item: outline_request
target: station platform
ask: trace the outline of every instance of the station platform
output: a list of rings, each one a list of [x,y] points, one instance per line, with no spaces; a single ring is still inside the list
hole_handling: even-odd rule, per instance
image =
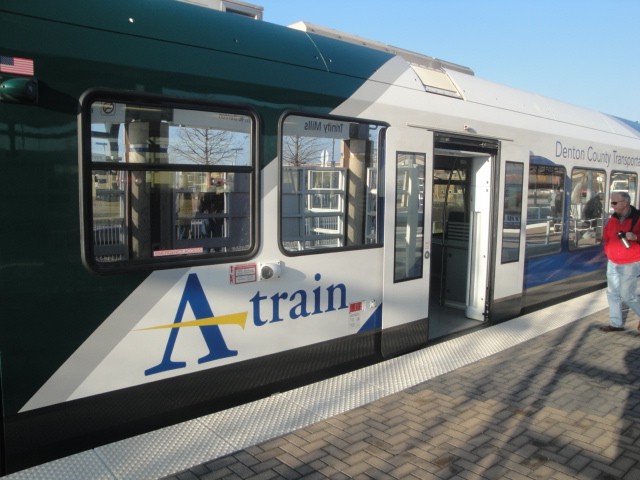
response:
[[[605,291],[601,290],[492,327],[482,329],[379,364],[257,401],[8,475],[6,479],[124,480],[128,479],[201,480],[224,479],[515,479],[639,479],[640,475],[640,335],[637,316],[630,314],[624,332],[601,333],[599,327],[608,323]]]

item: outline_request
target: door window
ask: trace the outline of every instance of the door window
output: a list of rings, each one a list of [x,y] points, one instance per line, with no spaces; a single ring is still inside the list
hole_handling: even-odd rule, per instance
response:
[[[522,228],[521,214],[522,214],[522,200],[524,169],[524,164],[521,163],[506,161],[505,173],[504,208],[503,222],[501,263],[519,262],[520,240]]]
[[[398,282],[415,278],[421,278],[423,274],[423,259],[422,254],[424,246],[423,224],[424,208],[425,153],[398,152],[396,158],[396,187],[394,259],[395,263],[394,282]]]
[[[527,206],[526,253],[529,257],[560,252],[563,229],[564,215],[564,200],[565,194],[564,187],[566,171],[564,167],[548,165],[533,165],[529,166],[529,178]]]

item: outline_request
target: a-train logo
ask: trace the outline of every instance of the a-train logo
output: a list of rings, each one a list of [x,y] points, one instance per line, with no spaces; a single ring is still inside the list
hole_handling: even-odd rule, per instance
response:
[[[210,353],[198,359],[199,364],[219,359],[235,356],[239,353],[227,347],[219,327],[220,324],[236,324],[245,329],[247,312],[215,317],[207,300],[204,291],[196,274],[189,274],[173,324],[152,327],[150,329],[170,328],[171,329],[162,360],[159,364],[144,371],[146,376],[175,369],[186,367],[186,362],[171,360],[178,334],[179,328],[198,326]],[[187,304],[189,304],[197,320],[185,322],[182,321]]]
[[[199,327],[209,353],[198,359],[198,364],[231,357],[238,355],[238,351],[230,349],[227,345],[220,329],[219,325],[238,325],[244,330],[248,312],[244,312],[226,315],[214,316],[211,308],[197,275],[193,273],[188,276],[173,323],[142,329],[146,330],[171,329],[161,362],[155,366],[145,370],[145,377],[167,371],[186,367],[186,362],[171,360],[178,336],[179,329],[185,327]],[[253,323],[257,327],[284,320],[281,314],[281,303],[288,300],[289,306],[288,316],[292,319],[348,308],[346,301],[346,286],[340,283],[326,287],[326,296],[323,303],[322,289],[319,285],[310,292],[300,289],[291,293],[279,292],[271,296],[271,318],[264,319],[261,313],[261,303],[268,303],[269,297],[261,295],[259,290],[249,300],[253,308]],[[188,303],[196,320],[182,321]],[[313,278],[320,282],[321,276],[318,272]]]

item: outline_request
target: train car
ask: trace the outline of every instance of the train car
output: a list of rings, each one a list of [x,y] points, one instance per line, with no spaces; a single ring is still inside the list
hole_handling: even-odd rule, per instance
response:
[[[0,164],[3,176],[0,242],[0,361],[3,473],[8,473],[110,442],[192,418],[372,362],[422,348],[450,335],[508,320],[525,311],[603,286],[605,261],[600,243],[611,191],[628,191],[637,205],[640,135],[639,124],[485,81],[464,66],[340,34],[304,22],[290,28],[172,0],[80,1],[4,0],[0,6]]]

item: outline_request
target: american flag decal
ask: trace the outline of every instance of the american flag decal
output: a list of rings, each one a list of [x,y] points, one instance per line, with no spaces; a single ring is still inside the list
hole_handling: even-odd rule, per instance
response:
[[[28,59],[16,57],[4,56],[0,56],[0,73],[8,73],[13,74],[33,76],[34,74],[34,63],[32,59]]]

